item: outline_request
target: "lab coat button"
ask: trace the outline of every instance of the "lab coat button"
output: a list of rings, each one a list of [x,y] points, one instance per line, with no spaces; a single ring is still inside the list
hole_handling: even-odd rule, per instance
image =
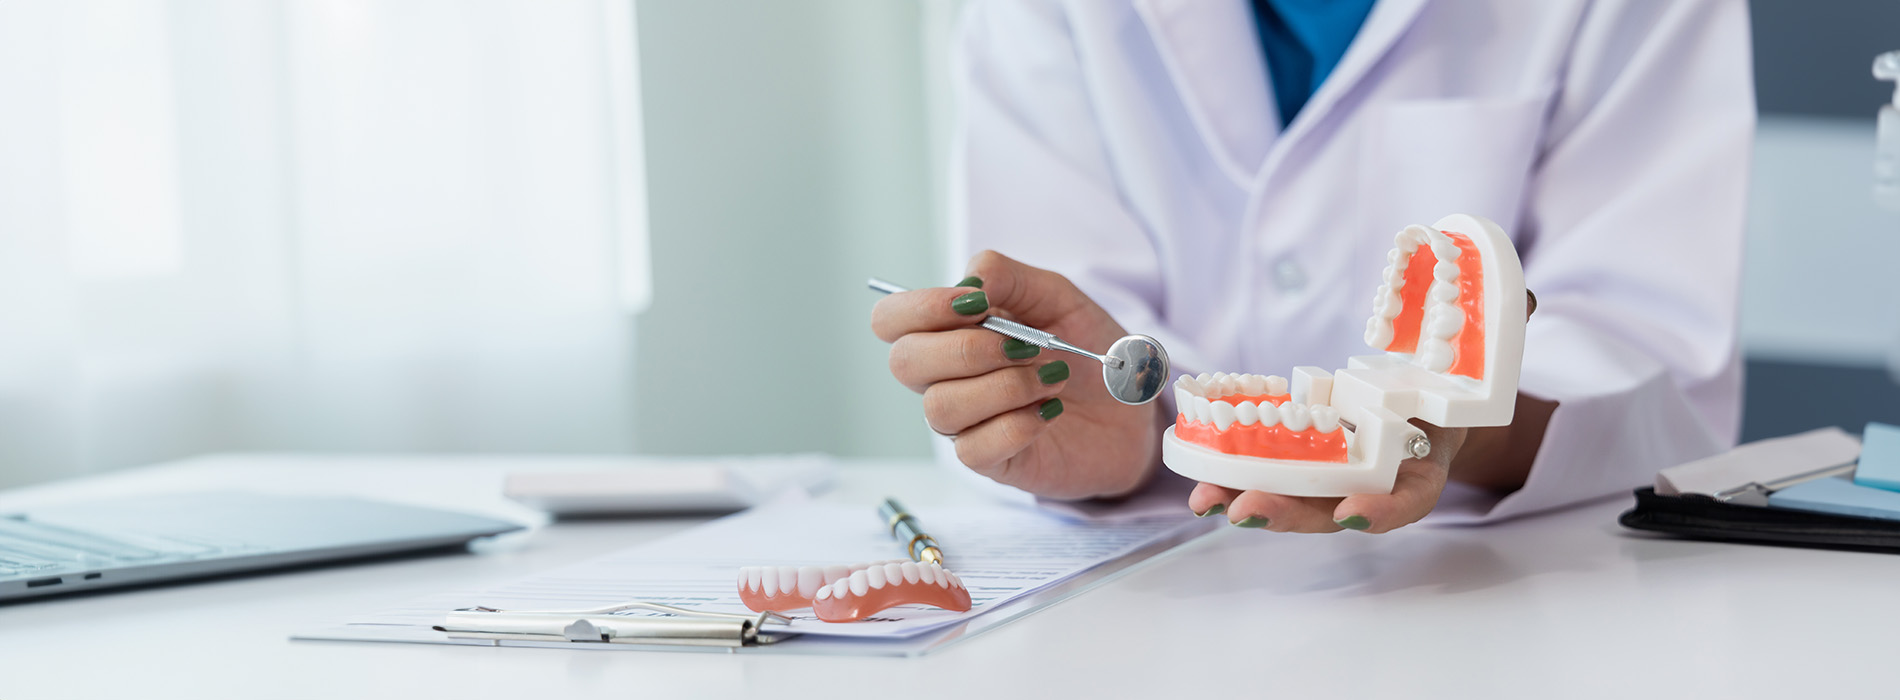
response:
[[[1306,273],[1296,260],[1289,258],[1280,260],[1275,266],[1273,272],[1275,285],[1282,292],[1297,292],[1305,288],[1307,281]]]

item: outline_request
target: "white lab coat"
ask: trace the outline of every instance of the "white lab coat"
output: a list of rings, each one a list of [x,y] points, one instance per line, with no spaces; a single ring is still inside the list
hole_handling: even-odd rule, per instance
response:
[[[1731,447],[1738,435],[1740,391],[1737,315],[1745,188],[1754,118],[1747,10],[1743,0],[1379,0],[1340,64],[1283,132],[1247,0],[973,0],[958,39],[959,126],[953,161],[953,249],[962,256],[987,248],[1066,274],[1130,330],[1162,339],[1180,372],[1224,371],[1287,375],[1295,364],[1340,368],[1349,355],[1364,354],[1363,327],[1395,231],[1452,213],[1482,214],[1511,232],[1540,305],[1529,327],[1520,391],[1559,403],[1526,486],[1499,501],[1451,488],[1434,520],[1504,518],[1620,492],[1649,482],[1658,469]]]

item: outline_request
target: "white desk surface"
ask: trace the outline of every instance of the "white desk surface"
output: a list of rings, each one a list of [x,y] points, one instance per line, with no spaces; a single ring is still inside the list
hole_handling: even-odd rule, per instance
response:
[[[0,606],[0,698],[364,698],[1315,697],[1349,700],[1395,697],[1893,697],[1900,691],[1891,670],[1900,611],[1900,556],[1672,541],[1627,533],[1613,523],[1623,499],[1485,528],[1411,528],[1389,535],[1299,536],[1226,528],[1067,602],[920,659],[566,650],[289,641],[287,634],[447,588],[501,582],[680,531],[696,519],[561,523],[474,554],[387,561]],[[0,510],[84,496],[213,486],[286,492],[373,493],[397,500],[525,516],[495,495],[508,459],[229,457],[183,462],[0,494]],[[932,469],[913,463],[849,464],[828,498],[863,500],[900,493],[926,518],[928,505],[978,496]]]

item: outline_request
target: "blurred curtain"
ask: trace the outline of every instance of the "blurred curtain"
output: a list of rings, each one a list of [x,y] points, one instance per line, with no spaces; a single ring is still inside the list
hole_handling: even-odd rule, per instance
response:
[[[631,314],[646,304],[648,271],[632,0],[484,1],[0,0],[0,486],[220,450],[624,451],[631,448]]]

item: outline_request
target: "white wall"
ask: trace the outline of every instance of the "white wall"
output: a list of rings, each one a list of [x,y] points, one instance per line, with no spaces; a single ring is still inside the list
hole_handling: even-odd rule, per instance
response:
[[[916,397],[892,381],[886,369],[887,347],[869,334],[868,313],[877,297],[862,284],[872,274],[912,285],[942,284],[933,201],[931,126],[944,78],[938,56],[951,12],[946,3],[881,0],[641,0],[639,7],[654,268],[654,303],[638,320],[641,359],[637,371],[637,449],[648,454],[819,450],[843,455],[926,456],[928,443]]]

